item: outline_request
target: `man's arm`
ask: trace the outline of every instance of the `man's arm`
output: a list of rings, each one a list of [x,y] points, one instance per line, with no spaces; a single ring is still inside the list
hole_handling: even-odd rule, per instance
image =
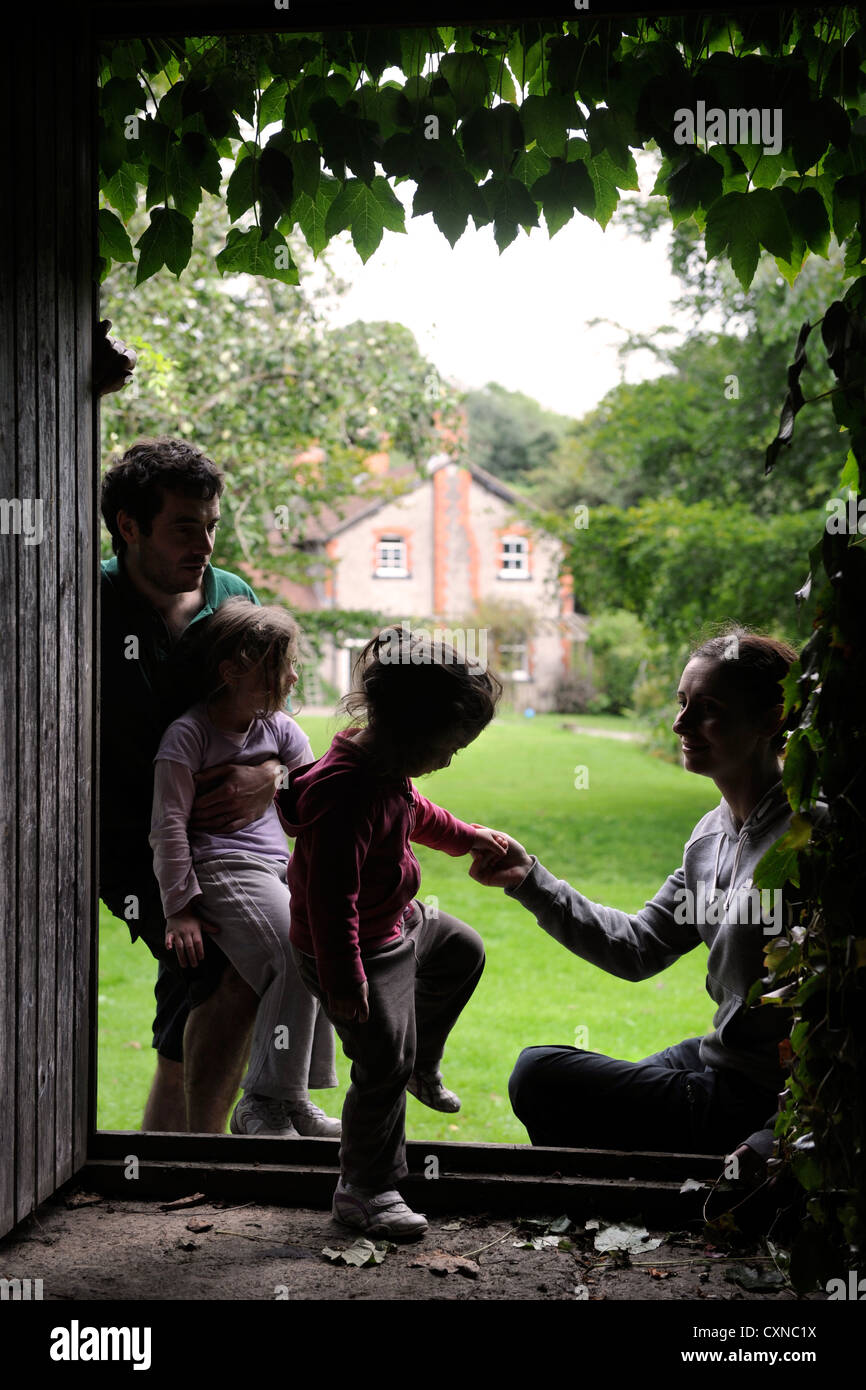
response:
[[[195,775],[196,793],[189,824],[193,830],[232,833],[263,817],[273,802],[277,784],[281,777],[282,765],[277,758],[270,758],[259,764],[253,765],[229,763],[210,767]],[[219,780],[219,786],[213,787],[214,780]]]

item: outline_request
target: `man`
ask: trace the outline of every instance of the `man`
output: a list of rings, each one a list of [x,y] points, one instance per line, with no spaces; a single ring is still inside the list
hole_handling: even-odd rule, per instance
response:
[[[199,449],[181,440],[163,439],[136,443],[103,478],[102,510],[116,557],[102,564],[101,677],[100,897],[129,927],[133,938],[142,937],[160,963],[154,1031],[157,1068],[141,1126],[145,1130],[223,1132],[244,1069],[258,998],[209,938],[203,960],[194,968],[182,968],[164,945],[165,924],[149,846],[154,758],[164,728],[197,698],[198,647],[208,616],[229,596],[242,595],[259,602],[242,578],[210,566],[224,480],[218,469]],[[273,799],[280,764],[273,758],[255,767],[230,765],[209,769],[197,799],[193,825],[232,831],[261,817]]]

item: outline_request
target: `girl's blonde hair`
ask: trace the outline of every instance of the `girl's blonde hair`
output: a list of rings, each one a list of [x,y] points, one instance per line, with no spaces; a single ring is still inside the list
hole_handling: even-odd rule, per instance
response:
[[[225,661],[230,661],[242,674],[261,669],[267,694],[267,714],[283,709],[291,687],[290,666],[298,667],[300,629],[291,615],[279,605],[258,605],[239,595],[223,602],[208,621],[204,663],[205,700],[213,700],[227,688],[218,668]]]

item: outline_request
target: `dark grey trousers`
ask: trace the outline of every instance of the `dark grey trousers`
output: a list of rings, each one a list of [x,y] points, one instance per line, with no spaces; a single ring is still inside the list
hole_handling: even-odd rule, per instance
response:
[[[483,943],[478,933],[461,920],[415,901],[412,915],[403,923],[403,937],[377,950],[361,952],[368,983],[370,1018],[365,1024],[330,1019],[351,1063],[351,1081],[342,1110],[341,1170],[345,1181],[379,1191],[388,1190],[408,1172],[405,1150],[406,1086],[414,1070],[437,1071],[442,1058],[446,1040],[479,981],[485,963]],[[327,998],[321,988],[314,958],[296,949],[295,956],[303,981],[328,1010]]]

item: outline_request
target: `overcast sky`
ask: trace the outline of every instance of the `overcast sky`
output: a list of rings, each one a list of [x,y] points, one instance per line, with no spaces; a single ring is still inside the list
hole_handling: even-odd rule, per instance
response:
[[[428,214],[415,220],[409,215],[413,186],[405,183],[394,190],[407,207],[407,235],[385,231],[381,245],[364,266],[354,249],[347,231],[330,243],[331,264],[352,286],[334,314],[333,322],[388,320],[406,324],[441,375],[467,387],[483,387],[489,380],[530,395],[548,408],[579,418],[622,378],[616,348],[623,335],[608,325],[587,328],[593,317],[610,319],[633,331],[650,331],[675,321],[671,305],[679,290],[665,255],[667,231],[648,244],[616,227],[616,214],[606,230],[579,213],[550,240],[543,222],[528,235],[522,231],[500,257],[489,225],[477,231],[471,221],[453,251]],[[653,356],[644,352],[630,362],[627,375],[630,380],[658,374]],[[641,160],[641,191],[651,188],[654,174],[650,160]]]

